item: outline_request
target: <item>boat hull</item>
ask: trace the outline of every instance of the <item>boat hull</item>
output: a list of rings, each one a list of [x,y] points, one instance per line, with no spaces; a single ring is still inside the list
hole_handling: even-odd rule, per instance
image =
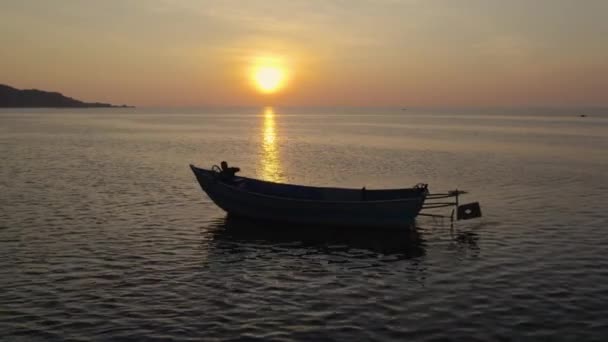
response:
[[[242,190],[237,186],[230,185],[218,179],[217,174],[211,171],[190,166],[201,187],[211,200],[222,209],[231,215],[251,219],[307,225],[323,225],[357,227],[370,227],[401,228],[410,226],[420,211],[424,202],[426,192],[417,195],[402,199],[379,201],[372,200],[348,201],[335,201],[313,200],[286,198],[265,195]]]

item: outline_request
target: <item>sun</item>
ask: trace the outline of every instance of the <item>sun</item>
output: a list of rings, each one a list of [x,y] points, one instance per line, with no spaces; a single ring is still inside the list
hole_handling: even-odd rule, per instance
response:
[[[268,94],[275,93],[284,87],[286,78],[286,73],[284,69],[278,66],[270,65],[260,65],[253,68],[252,77],[253,82],[255,86],[260,92]]]

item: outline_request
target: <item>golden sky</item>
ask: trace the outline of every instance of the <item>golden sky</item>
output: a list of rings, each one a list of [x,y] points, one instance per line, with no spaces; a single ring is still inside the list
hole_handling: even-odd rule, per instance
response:
[[[259,105],[264,104],[318,106],[507,106],[549,105],[553,106],[608,105],[608,0],[331,0],[249,1],[161,0],[1,0],[0,5],[0,82],[20,88],[35,88],[58,91],[78,99],[149,106]],[[281,90],[266,95],[251,85],[251,70],[259,60],[274,60],[286,74]]]

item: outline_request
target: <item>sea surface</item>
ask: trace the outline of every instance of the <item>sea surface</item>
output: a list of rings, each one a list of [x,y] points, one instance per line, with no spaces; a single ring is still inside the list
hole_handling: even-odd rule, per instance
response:
[[[277,341],[434,341],[438,340],[495,341],[524,340],[569,341],[604,341],[608,335],[608,114],[581,113],[573,110],[479,111],[267,107],[263,108],[165,109],[1,110],[0,120],[0,341],[166,341],[260,340]],[[470,191],[461,202],[480,201],[484,217],[450,224],[450,219],[420,218],[411,232],[356,231],[280,226],[267,227],[258,223],[229,220],[199,188],[188,164],[209,167],[223,160],[241,168],[243,175],[306,185],[378,188],[405,187],[427,182],[432,193],[459,188]]]

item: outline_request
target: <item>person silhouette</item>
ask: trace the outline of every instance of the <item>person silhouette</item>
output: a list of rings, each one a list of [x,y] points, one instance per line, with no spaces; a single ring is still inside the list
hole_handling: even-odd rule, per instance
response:
[[[227,162],[226,161],[222,161],[220,165],[221,165],[221,173],[220,173],[223,179],[230,179],[234,177],[236,173],[240,171],[240,168],[236,167],[229,167]]]

